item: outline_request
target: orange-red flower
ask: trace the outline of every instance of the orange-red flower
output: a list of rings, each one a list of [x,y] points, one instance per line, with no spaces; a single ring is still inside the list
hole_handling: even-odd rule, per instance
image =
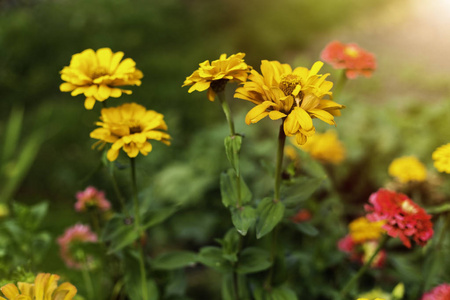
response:
[[[355,43],[344,44],[338,41],[333,41],[325,47],[321,54],[321,59],[330,64],[337,69],[345,69],[347,79],[353,79],[359,76],[357,75],[362,75],[366,77],[370,77],[376,68],[376,60],[373,54],[361,48]]]
[[[379,189],[377,192],[372,194],[369,199],[369,203],[365,207],[366,211],[370,213],[366,216],[369,221],[379,221],[384,220],[387,222],[382,226],[387,232],[387,234],[393,237],[399,237],[405,246],[411,248],[411,238],[419,245],[424,246],[433,235],[431,216],[426,213],[425,210],[415,203],[405,195],[384,189]]]

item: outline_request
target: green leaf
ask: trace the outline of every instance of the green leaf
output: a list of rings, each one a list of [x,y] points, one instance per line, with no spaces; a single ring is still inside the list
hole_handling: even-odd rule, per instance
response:
[[[167,208],[163,208],[156,210],[151,210],[146,212],[143,217],[143,223],[142,221],[143,226],[142,226],[144,230],[154,226],[164,221],[171,216],[177,211],[177,207],[171,207]]]
[[[299,223],[295,225],[298,230],[307,235],[312,236],[317,236],[319,233],[318,229],[309,223]]]
[[[20,132],[22,125],[23,119],[23,115],[24,111],[23,108],[14,107],[10,113],[10,117],[6,126],[4,140],[3,139],[2,159],[3,163],[11,159],[17,148],[17,146],[20,136]]]
[[[296,300],[298,299],[294,291],[286,287],[276,287],[271,289],[271,291],[267,291],[263,288],[259,288],[255,289],[254,294],[255,299],[258,300]]]
[[[222,283],[221,292],[222,300],[235,300],[234,291],[235,287],[233,281],[233,274],[231,271],[230,273],[224,274],[222,277]]]
[[[24,178],[31,166],[34,161],[39,150],[44,140],[44,131],[37,131],[32,134],[26,141],[24,145],[20,147],[20,151],[17,156],[14,162],[13,161],[9,168],[6,172],[6,180],[1,183],[0,189],[2,192],[0,195],[0,202],[4,202],[10,199]]]
[[[230,262],[223,257],[223,252],[221,248],[217,247],[208,246],[200,249],[200,251],[198,255],[198,261],[205,265],[210,267],[218,271],[223,272],[227,272],[232,270],[232,268]]]
[[[254,247],[245,248],[240,254],[238,262],[236,266],[236,272],[241,274],[245,274],[258,272],[269,268],[272,264],[270,254],[269,252],[263,249]]]
[[[192,265],[197,261],[197,254],[193,252],[187,251],[175,251],[173,252],[165,253],[160,255],[153,260],[152,263],[153,268],[157,269],[166,270],[170,270],[177,269]]]
[[[256,214],[256,210],[252,207],[248,206],[244,206],[240,208],[237,208],[231,207],[230,212],[231,210],[233,224],[238,232],[242,235],[245,236],[247,233],[249,228],[255,223],[257,215]]]
[[[221,191],[222,201],[225,207],[231,206],[238,207],[238,190],[236,172],[232,169],[228,169],[227,171],[222,173],[220,177],[220,187]],[[241,203],[242,205],[246,204],[250,202],[252,198],[252,194],[242,178],[241,176],[240,181],[240,189]]]
[[[226,153],[227,157],[236,173],[236,174],[240,175],[239,164],[239,153],[241,148],[242,140],[242,136],[238,135],[233,135],[235,136],[227,136],[224,141]]]
[[[217,239],[217,240],[222,246],[223,257],[229,261],[233,263],[237,262],[237,253],[239,252],[240,236],[235,229],[236,228],[230,228],[232,229],[228,230],[223,239]]]
[[[287,206],[295,206],[299,204],[304,201],[308,200],[313,193],[321,186],[325,179],[326,178],[315,178],[301,177],[296,180],[289,186],[282,188],[282,193],[289,196],[283,197],[283,202]]]
[[[131,300],[140,300],[144,299],[143,295],[142,282],[139,269],[139,260],[138,256],[139,254],[135,251],[125,251],[123,257],[125,272],[125,287],[127,294]],[[151,300],[159,300],[159,292],[155,281],[151,279],[147,278],[145,287],[147,295],[145,298]]]
[[[257,210],[259,217],[257,221],[256,226],[257,239],[259,239],[268,233],[272,231],[275,226],[282,220],[284,214],[285,206],[281,201],[275,202],[270,197],[263,199],[259,204]]]
[[[107,253],[110,254],[116,252],[129,245],[133,243],[139,236],[139,232],[135,230],[134,223],[128,224],[123,216],[116,214],[107,224],[103,234],[102,240],[106,242],[111,242]]]

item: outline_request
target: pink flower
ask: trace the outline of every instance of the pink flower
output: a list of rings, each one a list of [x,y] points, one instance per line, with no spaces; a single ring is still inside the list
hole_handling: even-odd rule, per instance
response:
[[[378,245],[378,241],[374,240],[357,243],[355,242],[350,234],[348,234],[343,238],[338,241],[338,249],[343,252],[349,255],[349,259],[358,263],[363,264],[370,259]],[[383,267],[386,260],[386,252],[382,249],[375,257],[370,266],[374,268],[379,268]]]
[[[346,69],[346,77],[350,79],[355,79],[359,75],[363,75],[366,77],[370,77],[376,68],[376,60],[374,55],[361,48],[355,43],[344,44],[338,41],[333,41],[325,47],[321,54],[321,59],[330,64],[337,69]]]
[[[77,258],[74,254],[71,248],[78,243],[94,243],[98,241],[97,235],[91,231],[89,226],[80,224],[77,224],[67,229],[66,229],[65,233],[61,236],[57,240],[60,247],[60,254],[67,266],[72,268],[79,269],[83,266],[86,261],[88,262],[92,261],[92,257],[84,257],[84,259]]]
[[[450,299],[450,284],[446,283],[444,283],[434,288],[430,291],[422,296],[421,300],[446,300]]]
[[[424,246],[433,235],[431,216],[426,213],[424,209],[419,206],[405,195],[384,189],[379,189],[377,192],[372,194],[369,199],[369,204],[365,205],[365,210],[370,213],[366,216],[369,221],[376,221],[385,220],[386,222],[382,228],[386,230],[388,235],[395,237],[399,237],[405,246],[409,248],[411,247],[410,237],[419,245]]]
[[[110,209],[111,205],[109,201],[105,198],[104,192],[97,190],[94,186],[89,186],[83,191],[77,192],[76,196],[77,200],[75,204],[75,210],[79,212],[83,212],[90,208],[97,208],[102,211],[106,211]]]

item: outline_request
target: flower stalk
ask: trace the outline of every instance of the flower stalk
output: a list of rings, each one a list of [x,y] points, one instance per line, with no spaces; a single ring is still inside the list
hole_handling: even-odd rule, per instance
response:
[[[286,135],[284,131],[284,119],[280,127],[278,138],[278,146],[277,150],[276,167],[275,176],[274,197],[274,202],[276,202],[280,201],[280,197],[281,177],[282,166],[284,151],[285,141],[286,139]]]
[[[388,235],[386,234],[384,235],[383,235],[378,245],[378,246],[372,255],[352,278],[347,283],[341,291],[340,294],[340,299],[344,299],[348,292],[352,287],[368,269],[372,264],[372,263],[377,255],[385,245],[388,239]]]
[[[144,232],[142,230],[140,218],[140,213],[139,206],[137,184],[136,177],[135,158],[130,158],[131,169],[132,187],[133,200],[134,210],[134,219],[135,229],[139,234],[139,242],[143,236]],[[144,255],[142,243],[138,242],[139,260],[139,266],[141,278],[141,285],[142,299],[147,300],[147,291],[146,276]]]

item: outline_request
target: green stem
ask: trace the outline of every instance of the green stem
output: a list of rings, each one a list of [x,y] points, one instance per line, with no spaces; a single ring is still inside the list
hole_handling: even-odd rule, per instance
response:
[[[334,98],[338,98],[340,95],[344,86],[346,83],[347,82],[346,69],[343,69],[341,72],[340,76],[334,90],[333,95]]]
[[[284,119],[280,127],[278,139],[278,145],[276,163],[275,179],[274,196],[274,202],[276,202],[280,201],[280,196],[281,176],[282,166],[284,151],[284,149],[286,137],[283,126],[284,124]]]
[[[138,251],[139,249],[139,266],[141,278],[141,285],[142,299],[147,300],[147,291],[146,276],[144,256],[143,247],[141,243],[141,239],[143,236],[144,232],[142,231],[140,219],[140,213],[139,206],[137,184],[136,177],[135,158],[130,158],[131,169],[132,187],[133,200],[134,210],[134,219],[135,229],[139,234]]]
[[[226,101],[225,97],[225,93],[224,91],[217,93],[220,102],[222,106],[223,111],[225,115],[229,126],[231,139],[232,138],[234,138],[236,134],[235,132],[234,123],[231,115],[231,111],[227,101]],[[239,166],[237,166],[236,177],[236,182],[238,194],[237,208],[238,208],[242,207],[241,198],[241,181],[240,177]]]
[[[113,186],[115,192],[117,197],[119,200],[122,210],[122,211],[128,218],[130,215],[130,213],[126,206],[124,198],[120,191],[114,172],[114,169],[112,165],[109,172],[110,176]],[[110,162],[111,164],[113,163],[111,162]]]
[[[272,286],[272,280],[273,276],[275,259],[278,251],[278,242],[277,244],[279,226],[278,224],[274,229],[271,234],[271,246],[270,253],[272,265],[270,269],[267,277],[264,284],[264,288],[268,291],[270,291]]]
[[[224,91],[217,93],[218,97],[218,98],[221,104],[229,126],[231,136],[234,136],[235,134],[234,123],[231,116],[231,111],[227,101],[226,101],[225,97],[225,93]]]
[[[89,300],[93,300],[96,298],[94,294],[94,290],[92,281],[88,268],[88,263],[87,258],[84,251],[81,251],[82,255],[83,264],[81,269],[84,283],[86,288],[87,294]]]
[[[350,289],[359,279],[368,269],[379,252],[384,246],[388,239],[388,235],[385,234],[381,239],[379,243],[377,248],[368,261],[365,262],[365,263],[353,277],[347,283],[341,291],[340,293],[341,299],[345,299],[344,298]]]

